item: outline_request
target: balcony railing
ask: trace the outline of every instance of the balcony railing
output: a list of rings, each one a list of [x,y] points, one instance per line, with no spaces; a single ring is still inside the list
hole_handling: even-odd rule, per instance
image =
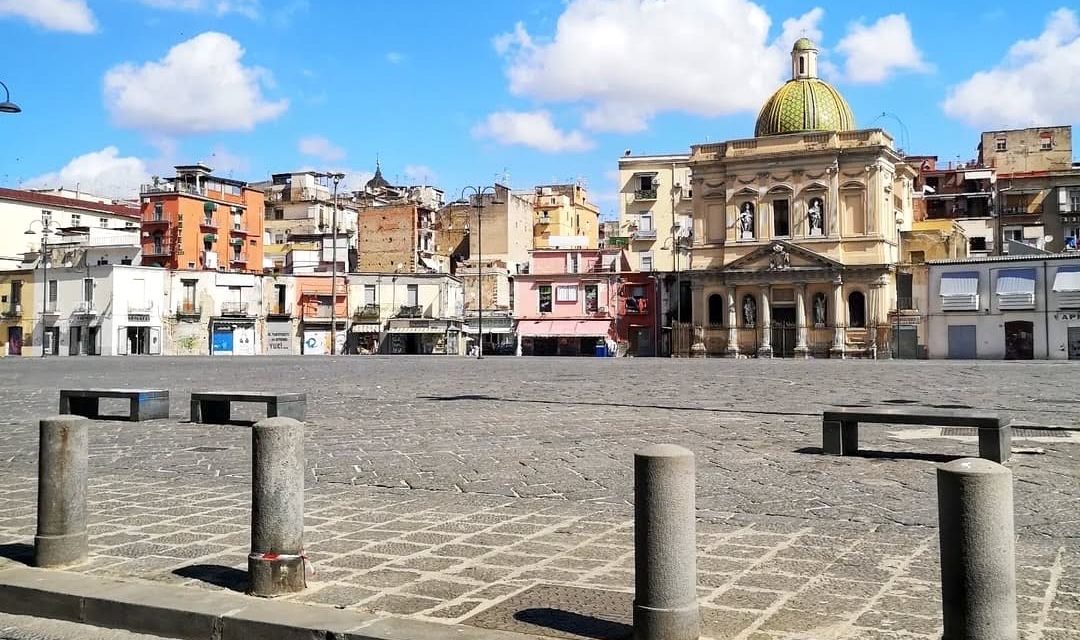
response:
[[[381,319],[381,309],[379,304],[366,304],[356,309],[354,315],[354,319],[358,321],[377,321]]]
[[[81,301],[74,304],[73,313],[76,315],[93,315],[95,312],[93,301]]]
[[[168,224],[170,222],[169,218],[163,214],[152,213],[142,220],[143,224],[148,225]]]
[[[235,263],[247,263],[247,257],[245,253],[241,253],[237,254],[235,253],[230,255],[230,262]]]
[[[22,305],[19,303],[11,303],[5,308],[0,313],[3,317],[21,317],[22,313]]]
[[[423,307],[418,305],[413,306],[407,305],[402,305],[394,316],[398,318],[419,318],[423,317]]]
[[[290,317],[292,314],[291,309],[286,305],[278,305],[274,304],[276,305],[271,305],[268,311],[268,316],[286,317]]]
[[[654,229],[649,229],[645,230],[639,229],[633,231],[631,236],[633,240],[637,241],[640,240],[656,240],[657,236],[657,231]]]
[[[243,235],[248,233],[247,230],[246,224],[242,223],[233,222],[230,229],[230,233],[234,234]]]
[[[176,314],[181,317],[197,317],[201,316],[201,308],[199,305],[192,303],[183,303],[178,306]]]
[[[222,302],[222,315],[240,316],[244,316],[248,315],[249,303],[245,302]]]
[[[173,182],[166,181],[155,184],[143,184],[140,188],[140,193],[144,194],[161,193],[185,193],[205,196],[206,192],[205,188],[196,188],[194,185],[183,182]]]
[[[636,201],[657,200],[657,189],[653,188],[654,189],[639,189],[634,192],[634,200]]]
[[[167,245],[159,246],[154,245],[143,251],[144,256],[152,257],[165,256],[173,255],[173,248]]]
[[[918,302],[916,299],[908,297],[898,297],[896,303],[896,310],[907,311],[914,311],[918,310]]]
[[[204,216],[200,222],[200,228],[208,230],[217,230],[218,226],[215,220],[211,217],[206,217]]]
[[[148,313],[152,311],[154,306],[153,301],[145,300],[146,301],[132,302],[128,302],[128,313]]]

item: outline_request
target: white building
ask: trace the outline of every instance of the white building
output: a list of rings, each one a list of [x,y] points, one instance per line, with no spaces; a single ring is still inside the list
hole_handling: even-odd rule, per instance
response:
[[[166,326],[165,354],[171,355],[256,355],[263,352],[261,337],[264,333],[267,313],[264,303],[263,277],[253,274],[195,271],[171,271],[169,275],[166,304],[168,319]]]
[[[427,274],[419,273],[393,274],[366,273],[348,275],[349,298],[352,314],[348,349],[350,353],[427,354],[462,354],[462,318],[464,310],[464,293],[461,279],[447,274]]]
[[[930,358],[976,359],[1062,359],[1080,360],[1080,258],[1075,253],[1000,257],[985,257],[929,262],[928,345]]]
[[[132,230],[131,243],[139,245],[140,212],[138,208],[119,204],[108,204],[29,191],[0,188],[0,218],[3,222],[5,233],[0,234],[0,269],[13,269],[21,267],[24,253],[40,251],[42,223],[47,223],[54,232],[63,230],[66,234],[78,230],[94,239],[104,230],[111,232],[118,230]],[[26,234],[28,230],[35,233]]]
[[[48,271],[47,281],[41,279],[42,269],[35,272],[35,300],[44,301],[44,309],[35,312],[34,333],[34,346],[24,348],[24,355],[40,355],[43,342],[47,354],[57,356],[96,355],[156,355],[162,353],[162,319],[166,271],[157,268],[122,265],[84,265],[51,266]],[[43,328],[45,340],[41,340]]]

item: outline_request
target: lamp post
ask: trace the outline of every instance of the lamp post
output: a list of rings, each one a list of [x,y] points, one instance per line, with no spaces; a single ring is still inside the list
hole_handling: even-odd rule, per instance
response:
[[[10,100],[10,93],[7,86],[2,82],[0,82],[0,87],[3,87],[5,94],[5,98],[3,102],[0,102],[0,113],[17,113],[21,112],[21,108]]]
[[[492,196],[491,205],[501,204],[494,199],[498,191],[493,187],[466,186],[462,191],[461,197],[458,203],[463,204],[468,204],[467,194],[471,194],[475,199],[475,204],[477,215],[477,258],[476,256],[478,281],[477,287],[478,341],[477,359],[483,359],[483,329],[482,319],[483,303],[482,294],[483,290],[482,241],[482,220],[483,198],[486,194]]]
[[[337,250],[337,238],[338,224],[337,220],[339,204],[338,199],[338,187],[340,182],[344,177],[344,173],[333,173],[328,175],[333,181],[333,189],[332,238],[332,276],[331,287],[332,291],[331,310],[331,355],[337,355],[336,330],[336,316],[337,288],[336,290],[338,257]]]
[[[37,235],[33,228],[35,224],[40,224],[42,228],[41,251],[42,279],[43,283],[42,310],[41,324],[42,328],[41,343],[41,358],[46,357],[46,342],[47,328],[46,326],[47,306],[49,294],[49,282],[47,276],[48,254],[48,239],[51,232],[52,234],[52,225],[51,220],[43,216],[40,220],[35,220],[31,222],[29,228],[23,233],[26,235]]]

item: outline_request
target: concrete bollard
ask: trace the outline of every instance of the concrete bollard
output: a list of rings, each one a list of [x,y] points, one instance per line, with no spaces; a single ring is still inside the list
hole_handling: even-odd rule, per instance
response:
[[[944,464],[937,471],[940,552],[944,629],[943,640],[1018,640],[1015,566],[1012,472],[1002,465],[980,458],[967,458]]]
[[[292,418],[276,417],[263,420],[255,424],[252,430],[252,499],[251,550],[249,556],[249,594],[262,597],[272,597],[300,591],[306,588],[305,561],[303,549],[303,495],[305,475],[304,442],[304,424]]]
[[[86,561],[88,556],[87,509],[88,458],[88,428],[90,421],[81,416],[61,415],[39,420],[39,450],[37,528],[34,543],[34,562],[37,567],[56,568],[79,564]]]
[[[695,494],[695,462],[693,452],[673,445],[653,445],[635,454],[635,596],[633,608],[634,640],[698,640],[700,633],[700,616],[697,598]]]

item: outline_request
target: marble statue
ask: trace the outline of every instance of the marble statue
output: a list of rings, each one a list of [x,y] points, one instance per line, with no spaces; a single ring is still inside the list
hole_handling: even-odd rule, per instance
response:
[[[824,326],[826,323],[826,303],[824,295],[818,293],[814,299],[814,324],[817,326]]]
[[[753,327],[756,323],[756,303],[753,297],[747,295],[744,299],[743,311],[744,319],[744,325],[748,327]]]
[[[754,218],[753,205],[747,201],[743,206],[739,214],[739,219],[740,237],[746,239],[754,237]]]
[[[808,211],[809,231],[809,235],[814,236],[823,235],[823,201],[819,198],[815,198],[810,201],[810,206]]]

